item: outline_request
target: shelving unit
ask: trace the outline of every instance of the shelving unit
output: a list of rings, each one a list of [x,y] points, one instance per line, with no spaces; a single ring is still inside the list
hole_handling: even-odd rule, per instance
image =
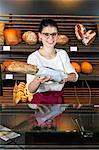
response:
[[[80,73],[79,76],[79,80],[75,83],[70,83],[65,85],[64,90],[64,99],[65,103],[76,104],[78,103],[78,99],[82,104],[89,104],[89,98],[90,100],[91,98],[90,102],[93,104],[99,104],[98,100],[99,98],[99,46],[99,36],[98,38],[99,30],[99,16],[77,16],[57,15],[23,15],[3,14],[5,15],[0,15],[0,22],[4,22],[5,24],[5,28],[13,28],[20,29],[23,34],[26,31],[33,31],[38,34],[38,29],[40,21],[44,18],[51,18],[57,21],[57,23],[59,27],[59,34],[65,34],[69,37],[69,42],[65,45],[64,46],[56,45],[57,48],[61,48],[67,51],[70,57],[71,61],[75,61],[81,63],[81,62],[86,60],[90,62],[91,63],[93,67],[93,71],[92,73],[87,75],[87,74]],[[4,60],[11,59],[26,62],[27,58],[28,55],[40,47],[40,42],[35,45],[28,45],[22,41],[21,43],[15,46],[11,46],[11,49],[8,53],[8,51],[4,51],[2,50],[2,46],[0,46],[0,62],[1,64]],[[2,73],[3,85],[3,96],[0,96],[0,103],[13,103],[12,98],[12,92],[14,84],[16,80],[26,81],[26,75],[13,73],[13,80],[10,81],[5,79],[5,73],[6,72]],[[91,29],[95,31],[97,35],[95,41],[89,46],[85,46],[79,41],[77,39],[75,35],[75,29],[74,31],[75,26],[77,23],[81,23],[85,26],[87,30],[91,30]],[[77,46],[79,51],[75,52],[71,52],[70,49],[71,46]],[[87,82],[87,85],[84,83]]]

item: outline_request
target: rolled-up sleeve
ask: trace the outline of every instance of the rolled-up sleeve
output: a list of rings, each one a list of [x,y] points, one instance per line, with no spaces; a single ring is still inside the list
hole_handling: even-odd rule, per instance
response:
[[[76,77],[75,83],[78,79],[78,75],[74,68],[71,64],[70,62],[66,62],[66,70],[65,68],[66,73],[69,73],[67,74],[71,73],[75,73]]]
[[[70,62],[70,59],[66,51],[63,51],[62,55],[64,56],[61,58],[65,58],[61,60],[63,61],[64,59],[63,66],[64,64],[64,69],[67,74],[71,73],[75,73],[76,76],[76,80],[74,81],[75,83],[78,79],[78,75],[76,71]]]

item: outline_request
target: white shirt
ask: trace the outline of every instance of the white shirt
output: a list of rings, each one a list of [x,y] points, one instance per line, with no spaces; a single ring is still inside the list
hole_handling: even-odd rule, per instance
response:
[[[71,73],[75,73],[76,75],[76,80],[78,79],[78,75],[72,65],[71,65],[69,57],[66,51],[61,49],[56,49],[57,53],[55,57],[51,59],[47,59],[41,55],[40,55],[39,51],[36,51],[29,55],[27,61],[27,63],[38,66],[39,67],[47,66],[48,67],[55,69],[59,69],[67,73],[67,74]],[[36,92],[54,91],[61,91],[64,86],[64,84],[61,84],[57,82],[48,81],[48,82],[41,84]],[[28,84],[33,80],[36,75],[33,75],[27,74],[27,79],[26,77],[27,83]]]

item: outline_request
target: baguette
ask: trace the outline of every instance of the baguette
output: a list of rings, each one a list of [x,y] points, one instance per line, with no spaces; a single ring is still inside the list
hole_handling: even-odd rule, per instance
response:
[[[32,65],[25,62],[23,62],[12,60],[7,60],[5,61],[4,61],[2,65],[3,65],[4,71],[13,72],[27,74],[36,74],[38,71],[38,69],[36,65]]]

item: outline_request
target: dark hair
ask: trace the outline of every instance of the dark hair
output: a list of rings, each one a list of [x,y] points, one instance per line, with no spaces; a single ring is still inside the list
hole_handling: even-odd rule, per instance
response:
[[[40,24],[39,31],[40,32],[42,32],[43,28],[48,26],[55,27],[56,27],[58,31],[58,26],[56,22],[57,21],[55,21],[51,19],[43,19]]]

